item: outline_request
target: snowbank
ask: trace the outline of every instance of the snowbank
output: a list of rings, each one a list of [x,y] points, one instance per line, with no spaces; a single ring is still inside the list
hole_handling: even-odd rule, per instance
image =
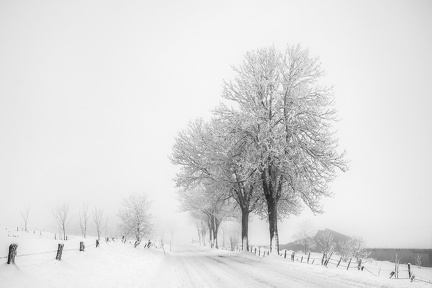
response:
[[[4,230],[0,235],[0,258],[8,255],[8,248],[11,243],[18,243],[16,265],[8,265],[5,258],[0,259],[0,282],[2,287],[60,287],[64,288],[71,287],[140,287],[151,281],[155,271],[162,262],[163,250],[136,248],[131,245],[118,242],[101,242],[100,248],[95,248],[95,238],[86,239],[75,237],[68,241],[61,241],[55,240],[49,235],[43,236],[25,232],[14,233],[16,237],[8,237]],[[55,260],[57,243],[65,243],[62,261]],[[83,253],[79,251],[79,241],[84,241],[87,247]]]

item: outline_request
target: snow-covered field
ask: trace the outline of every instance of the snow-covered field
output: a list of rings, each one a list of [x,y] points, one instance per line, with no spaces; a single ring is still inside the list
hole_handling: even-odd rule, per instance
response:
[[[0,287],[102,287],[106,288],[113,287],[427,287],[432,287],[431,283],[411,282],[406,279],[388,279],[388,277],[377,277],[365,271],[349,270],[334,267],[335,265],[324,266],[293,262],[278,256],[259,257],[251,253],[245,252],[238,253],[229,251],[211,249],[197,245],[186,244],[182,245],[174,245],[169,253],[169,245],[165,247],[167,254],[157,248],[144,249],[142,245],[135,249],[132,244],[116,242],[102,243],[99,248],[94,247],[95,238],[70,237],[69,241],[61,241],[65,244],[62,261],[55,260],[57,246],[60,241],[54,239],[54,235],[49,233],[15,232],[0,227]],[[18,243],[18,251],[15,265],[6,265],[8,248],[11,243]],[[87,244],[84,252],[79,251],[79,241],[83,241]],[[423,273],[432,273],[430,268],[421,268]],[[387,264],[381,261],[382,271]],[[50,252],[43,254],[34,253]]]
[[[361,273],[369,274],[375,277],[388,279],[391,272],[395,271],[395,263],[387,261],[378,261],[371,259],[367,259],[360,265],[365,268]],[[326,269],[344,270],[348,270],[352,273],[358,271],[358,264],[353,258],[353,260],[348,267],[348,262],[340,261],[340,256],[336,254],[332,254]],[[415,265],[411,264],[411,272],[415,277],[415,281],[420,281],[429,282],[432,288],[432,267],[418,267]],[[308,255],[306,254],[296,252],[294,258],[295,262],[300,264],[309,266],[314,265],[321,266],[321,261],[324,254],[316,253],[310,253],[309,265],[307,262]],[[398,270],[399,272],[397,281],[401,281],[403,280],[409,282],[408,265],[405,263],[400,263]],[[256,253],[262,257],[266,257],[268,250],[264,248],[257,247]],[[285,260],[290,261],[291,259],[291,254],[295,251],[287,250]],[[280,255],[283,259],[285,256],[285,250],[280,251]],[[255,252],[254,247],[251,251]]]
[[[0,257],[7,256],[10,243],[18,243],[16,265],[6,265],[7,257],[0,260],[0,287],[112,287],[145,287],[155,273],[155,270],[163,259],[163,252],[154,248],[148,249],[134,249],[132,245],[119,242],[109,242],[101,241],[100,247],[95,248],[95,237],[84,239],[80,237],[72,237],[67,241],[54,240],[54,234],[43,232],[41,236],[37,234],[11,231],[10,235],[15,235],[19,237],[9,237],[6,228],[0,228]],[[65,243],[61,262],[55,260],[56,252],[58,243]],[[84,253],[79,251],[79,241],[84,241],[86,246]],[[18,257],[24,254],[32,254],[50,251],[50,253],[25,256]]]

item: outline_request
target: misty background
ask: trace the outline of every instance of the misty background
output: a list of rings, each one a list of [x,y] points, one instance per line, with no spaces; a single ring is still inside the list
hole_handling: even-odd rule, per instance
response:
[[[179,213],[173,179],[178,170],[169,160],[175,136],[189,121],[198,117],[210,118],[210,112],[221,100],[222,81],[233,76],[231,65],[238,65],[247,51],[271,45],[283,51],[287,44],[300,44],[321,60],[328,84],[335,84],[336,107],[340,120],[336,126],[341,148],[346,149],[350,170],[340,174],[331,185],[334,197],[323,200],[325,214],[315,216],[305,209],[301,215],[283,220],[279,227],[280,243],[292,242],[297,223],[309,218],[318,229],[329,228],[349,236],[362,236],[369,247],[432,248],[432,194],[430,182],[432,155],[432,1],[248,1],[79,1],[18,1],[1,0],[0,5],[0,226],[23,226],[20,211],[31,205],[29,227],[56,231],[52,210],[63,202],[69,203],[73,217],[70,228],[78,233],[78,212],[83,202],[103,209],[111,232],[115,235],[118,208],[122,199],[135,192],[146,192],[153,201],[152,215],[161,235],[175,228],[175,238],[186,242],[197,236],[185,213]],[[250,243],[268,244],[268,225],[255,217],[249,227]]]

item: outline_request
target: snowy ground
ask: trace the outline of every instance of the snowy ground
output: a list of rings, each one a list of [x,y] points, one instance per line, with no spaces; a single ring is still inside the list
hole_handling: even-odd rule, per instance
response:
[[[327,268],[320,265],[313,265],[291,261],[278,256],[259,257],[250,253],[239,253],[221,250],[210,250],[209,248],[191,244],[173,245],[170,253],[168,244],[166,248],[167,256],[161,250],[153,248],[145,249],[141,246],[135,249],[132,245],[116,242],[102,243],[100,248],[94,248],[94,239],[85,239],[87,249],[83,252],[78,251],[79,242],[83,240],[79,236],[64,242],[66,250],[75,249],[63,252],[62,261],[54,260],[58,241],[48,233],[37,234],[21,232],[11,233],[20,237],[9,237],[6,229],[0,227],[0,257],[7,256],[8,246],[13,242],[18,243],[18,255],[50,251],[50,253],[16,257],[16,265],[6,265],[6,258],[0,258],[0,287],[102,287],[106,288],[113,287],[423,287],[428,288],[432,285],[419,282],[412,283],[405,279],[397,280],[374,276],[370,273],[343,269]]]

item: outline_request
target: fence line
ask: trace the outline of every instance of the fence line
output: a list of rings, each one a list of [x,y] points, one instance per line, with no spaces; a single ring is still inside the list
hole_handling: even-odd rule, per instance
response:
[[[318,258],[310,256],[310,252],[308,255],[297,256],[295,252],[287,253],[287,250],[285,250],[278,255],[284,258],[290,257],[291,262],[296,262],[305,263],[311,265],[321,265],[326,267],[330,264],[335,265],[337,269],[339,266],[346,269],[346,270],[355,269],[359,271],[366,271],[376,277],[380,277],[380,272],[390,272],[390,274],[386,274],[392,279],[395,279],[417,281],[432,284],[432,280],[427,279],[420,276],[415,275],[412,268],[411,268],[410,264],[400,264],[393,269],[393,270],[377,268],[378,273],[376,274],[366,267],[360,258],[356,260],[350,257],[348,264],[347,262],[341,263],[342,257],[338,259],[332,259],[332,254],[329,255],[323,254],[323,257]],[[261,256],[261,248],[255,249],[250,249],[250,252],[258,256]],[[402,265],[407,265],[409,269],[400,269],[399,266]],[[404,274],[403,277],[399,277],[399,274]],[[263,256],[266,254],[265,251]],[[314,264],[315,260],[317,263]]]
[[[55,253],[57,253],[56,259],[61,261],[62,252],[65,251],[84,251],[85,249],[84,241],[79,242],[79,248],[75,248],[63,249],[64,245],[64,243],[59,243],[58,245],[58,249],[54,251],[48,251],[32,253],[21,254],[17,255],[17,251],[18,245],[19,244],[13,243],[9,246],[9,254],[6,256],[1,256],[0,259],[8,259],[6,264],[15,264],[15,258],[18,257],[23,257],[37,255]],[[87,245],[87,248],[95,246],[98,247],[100,242],[96,239],[96,243]]]
[[[21,257],[30,256],[44,254],[55,253],[58,251],[47,251],[49,252],[43,252],[33,253],[23,254],[17,255],[14,257]],[[8,258],[8,256],[5,257]]]

